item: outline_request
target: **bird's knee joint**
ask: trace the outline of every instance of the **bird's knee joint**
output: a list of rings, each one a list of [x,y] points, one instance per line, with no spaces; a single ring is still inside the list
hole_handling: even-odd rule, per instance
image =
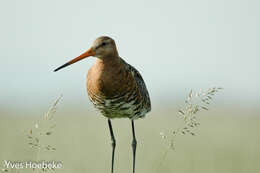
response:
[[[134,147],[138,146],[137,145],[137,141],[134,139],[133,138],[132,145]]]
[[[111,144],[113,148],[116,146],[116,141],[114,140],[113,139]]]

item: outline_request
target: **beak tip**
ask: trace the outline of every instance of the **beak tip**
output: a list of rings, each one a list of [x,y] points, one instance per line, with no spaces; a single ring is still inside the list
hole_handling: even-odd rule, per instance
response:
[[[69,63],[67,63],[55,69],[53,72],[56,72],[65,67],[69,65]]]
[[[58,70],[58,68],[54,69],[56,70],[53,70],[53,72],[57,72]]]

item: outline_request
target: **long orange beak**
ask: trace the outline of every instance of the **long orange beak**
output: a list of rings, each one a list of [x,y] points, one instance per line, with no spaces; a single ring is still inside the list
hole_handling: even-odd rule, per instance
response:
[[[79,56],[72,60],[68,62],[54,70],[55,73],[57,71],[72,64],[85,58],[91,56],[95,55],[95,53],[92,49],[91,47],[89,50]]]

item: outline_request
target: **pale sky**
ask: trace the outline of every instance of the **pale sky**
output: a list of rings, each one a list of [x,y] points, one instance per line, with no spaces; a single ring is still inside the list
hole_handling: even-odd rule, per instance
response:
[[[24,107],[29,109],[34,106],[41,106],[45,107],[62,93],[64,97],[64,105],[90,105],[85,88],[85,78],[88,70],[94,62],[96,58],[90,58],[73,65],[57,73],[51,72],[57,67],[87,50],[98,36],[106,35],[112,37],[116,41],[120,56],[139,70],[144,78],[154,104],[165,103],[175,103],[185,98],[190,89],[208,88],[214,86],[220,86],[225,88],[224,92],[218,97],[218,103],[227,106],[231,105],[246,106],[259,106],[260,86],[259,52],[260,38],[259,30],[260,26],[260,1],[255,0],[220,0],[216,1],[204,0],[155,1],[147,0],[116,1],[58,0],[11,0],[0,2],[0,43],[1,49],[0,54],[1,64],[0,109],[6,106],[13,107]]]

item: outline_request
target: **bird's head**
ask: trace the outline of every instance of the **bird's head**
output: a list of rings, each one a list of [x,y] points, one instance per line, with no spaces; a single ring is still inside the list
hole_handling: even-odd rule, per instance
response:
[[[115,43],[115,41],[111,38],[106,36],[102,36],[102,37],[97,38],[94,42],[91,48],[95,53],[94,57],[101,58],[101,59],[112,56],[118,56],[117,49]]]
[[[116,57],[118,57],[118,54],[115,42],[112,38],[106,36],[102,36],[98,38],[97,38],[94,42],[89,50],[77,57],[61,66],[54,70],[55,72],[59,70],[76,62],[88,57],[93,56],[98,58],[101,59]]]

